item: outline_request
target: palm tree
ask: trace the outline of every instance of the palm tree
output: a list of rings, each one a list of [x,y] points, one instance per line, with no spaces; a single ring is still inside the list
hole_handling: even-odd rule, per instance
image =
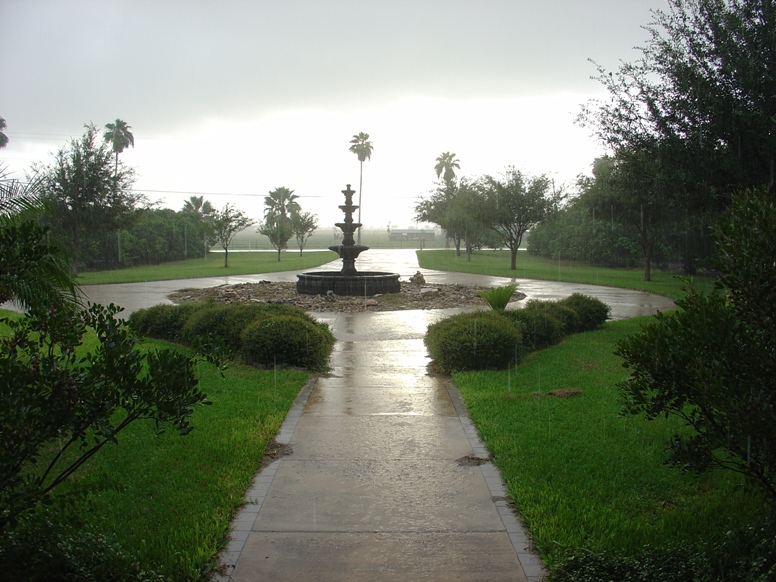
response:
[[[363,161],[371,159],[371,154],[373,150],[373,146],[369,138],[369,134],[362,132],[358,134],[354,135],[351,141],[349,151],[357,155],[360,163],[359,193],[358,206],[358,223],[361,224],[361,200],[362,188],[363,166]],[[361,228],[359,225],[358,232],[358,244],[361,244]]]
[[[117,118],[115,123],[109,123],[105,125],[106,130],[103,135],[104,140],[112,145],[112,149],[115,155],[115,164],[114,175],[118,174],[117,173],[118,155],[126,149],[130,144],[134,148],[134,137],[130,129],[132,128],[124,121]]]
[[[284,187],[279,187],[272,191],[264,198],[265,206],[265,217],[271,216],[279,218],[281,222],[289,219],[292,214],[297,214],[301,209],[297,201],[298,196],[293,193],[294,191]]]
[[[74,273],[64,250],[51,241],[50,228],[37,219],[36,214],[51,212],[41,197],[43,185],[40,175],[36,174],[26,183],[9,178],[5,168],[0,166],[0,246],[3,250],[0,260],[0,303],[13,300],[26,310],[47,309],[62,302],[79,303],[80,299]]]
[[[6,128],[6,120],[0,116],[0,149],[4,148],[8,144],[9,140],[8,136],[3,132]]]
[[[208,236],[210,233],[210,223],[209,219],[213,216],[215,210],[209,201],[205,200],[203,196],[196,196],[192,195],[189,199],[184,202],[182,212],[193,216],[202,233],[203,243],[203,255],[206,259],[208,250]]]
[[[456,154],[449,152],[443,152],[436,160],[435,171],[438,178],[442,177],[443,181],[448,185],[455,177],[455,170],[460,169],[459,160],[455,158]]]
[[[185,201],[182,210],[184,212],[190,213],[200,218],[206,215],[213,213],[214,209],[209,201],[205,200],[203,196],[195,196],[191,195],[189,199]]]

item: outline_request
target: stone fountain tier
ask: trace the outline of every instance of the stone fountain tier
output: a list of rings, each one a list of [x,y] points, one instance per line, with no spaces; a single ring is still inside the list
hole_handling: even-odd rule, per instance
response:
[[[297,275],[296,289],[297,293],[309,295],[325,295],[330,292],[339,296],[371,296],[379,294],[394,293],[400,292],[399,274],[383,272],[359,272],[354,275],[346,275],[339,271],[317,271]]]
[[[348,184],[346,190],[341,191],[345,196],[345,204],[338,207],[345,213],[345,222],[336,224],[343,232],[342,244],[328,247],[339,254],[344,266],[340,272],[324,271],[298,274],[296,287],[297,293],[308,295],[325,295],[329,293],[344,296],[369,296],[380,294],[400,292],[399,274],[383,272],[358,272],[355,267],[355,261],[359,254],[369,249],[366,245],[355,244],[353,235],[362,224],[353,222],[352,214],[358,207],[352,203],[353,192]]]

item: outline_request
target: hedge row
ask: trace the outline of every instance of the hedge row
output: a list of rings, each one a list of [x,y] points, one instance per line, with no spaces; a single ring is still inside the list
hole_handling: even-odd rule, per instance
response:
[[[424,341],[433,360],[445,372],[504,368],[518,363],[526,353],[556,344],[567,335],[596,329],[609,318],[610,308],[600,300],[580,294],[575,294],[560,301],[548,301],[530,300],[523,309],[513,310],[462,313],[447,318],[429,326]]]
[[[137,311],[131,314],[129,321],[139,332],[152,337],[189,345],[222,345],[233,353],[241,355],[244,362],[261,367],[297,367],[312,370],[325,369],[335,340],[327,324],[318,322],[302,309],[284,304],[218,304],[212,303],[186,303],[179,305],[159,305]]]

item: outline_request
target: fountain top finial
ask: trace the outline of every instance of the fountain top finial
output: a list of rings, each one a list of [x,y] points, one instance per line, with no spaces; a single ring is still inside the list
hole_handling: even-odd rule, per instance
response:
[[[351,189],[351,185],[347,183],[347,188],[341,192],[345,195],[345,197],[347,206],[351,206],[352,204],[352,197],[355,192]]]

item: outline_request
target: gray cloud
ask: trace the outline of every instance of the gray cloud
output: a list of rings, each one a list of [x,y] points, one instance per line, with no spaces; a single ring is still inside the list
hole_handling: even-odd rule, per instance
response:
[[[1,8],[0,71],[3,87],[0,115],[7,119],[9,131],[79,134],[82,124],[91,120],[99,125],[121,116],[139,132],[153,135],[196,124],[209,117],[238,119],[286,108],[313,107],[340,110],[371,104],[377,106],[403,96],[416,95],[462,99],[591,91],[589,57],[613,67],[619,58],[630,58],[629,49],[647,37],[638,27],[649,20],[648,8],[665,4],[659,0],[552,0],[338,1],[325,0],[255,1],[6,0]]]

